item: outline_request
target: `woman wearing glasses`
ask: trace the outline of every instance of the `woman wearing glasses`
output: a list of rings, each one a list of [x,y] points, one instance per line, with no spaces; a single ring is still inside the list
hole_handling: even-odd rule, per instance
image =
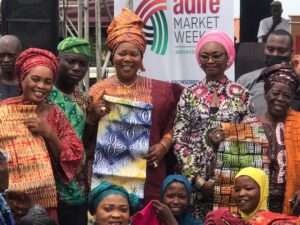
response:
[[[226,122],[241,121],[244,116],[248,114],[248,105],[249,95],[247,90],[238,84],[230,80],[226,77],[225,72],[232,64],[235,58],[234,42],[223,32],[213,31],[207,33],[201,37],[196,46],[196,58],[201,68],[205,73],[205,78],[196,84],[184,90],[177,107],[177,112],[174,131],[175,153],[181,166],[181,172],[191,180],[196,190],[194,194],[194,216],[204,218],[205,214],[211,210],[213,206],[213,197],[215,180],[214,179],[216,152],[216,148],[211,144],[212,140],[218,143],[224,138],[223,133],[216,129],[221,122]]]

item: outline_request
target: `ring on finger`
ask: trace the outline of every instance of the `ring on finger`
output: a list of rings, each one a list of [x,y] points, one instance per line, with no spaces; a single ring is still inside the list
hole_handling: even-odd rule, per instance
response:
[[[101,106],[100,108],[101,112],[104,112],[102,113],[106,112],[107,108],[105,106]]]

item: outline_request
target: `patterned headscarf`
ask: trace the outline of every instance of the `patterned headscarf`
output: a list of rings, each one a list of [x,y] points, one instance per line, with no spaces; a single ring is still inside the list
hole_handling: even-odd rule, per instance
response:
[[[221,208],[217,209],[208,213],[205,219],[204,225],[246,225],[246,222],[237,215],[231,213],[228,208]]]
[[[115,17],[109,26],[107,30],[107,34],[108,34],[106,43],[109,49],[114,53],[114,52],[119,45],[121,43],[125,42],[129,42],[137,46],[137,47],[141,52],[143,54],[145,50],[146,46],[146,42],[144,34],[142,29],[144,25],[141,19],[133,12],[127,8],[123,8],[121,14]]]
[[[57,49],[59,53],[73,53],[80,54],[84,55],[89,58],[91,55],[91,50],[89,42],[83,39],[76,37],[67,37],[58,44]]]
[[[139,205],[139,201],[138,197],[134,194],[129,194],[123,187],[115,185],[105,181],[103,181],[96,187],[90,192],[88,199],[88,207],[91,214],[94,215],[99,204],[104,198],[110,195],[120,195],[124,197],[128,200],[129,205],[131,214],[135,213],[138,209]]]
[[[267,174],[261,169],[251,167],[247,167],[239,171],[239,173],[235,176],[235,180],[236,179],[241,176],[247,176],[254,180],[256,182],[260,189],[260,197],[259,202],[255,210],[249,214],[248,214],[241,212],[241,214],[242,218],[246,220],[250,219],[260,210],[266,210],[269,208],[267,207],[269,192],[269,180]]]
[[[234,43],[230,37],[224,32],[218,31],[210,31],[206,33],[198,40],[198,42],[196,46],[196,58],[199,64],[201,63],[199,56],[201,50],[204,45],[210,42],[216,42],[222,45],[226,51],[228,57],[227,68],[229,68],[233,63],[235,59],[236,54],[235,52]]]
[[[268,93],[269,91],[275,83],[283,83],[289,86],[293,91],[293,93],[295,93],[299,85],[299,80],[296,73],[295,73],[293,69],[289,64],[285,63],[280,63],[282,64],[276,64],[270,67],[269,67],[263,71],[261,76],[260,76],[264,81],[264,87],[265,93]]]
[[[16,73],[19,78],[20,81],[23,81],[26,76],[31,69],[37,66],[44,66],[48,68],[52,71],[54,77],[54,81],[57,75],[57,65],[58,65],[56,56],[54,54],[47,50],[36,48],[29,48],[21,53],[17,59],[16,62],[15,69]]]

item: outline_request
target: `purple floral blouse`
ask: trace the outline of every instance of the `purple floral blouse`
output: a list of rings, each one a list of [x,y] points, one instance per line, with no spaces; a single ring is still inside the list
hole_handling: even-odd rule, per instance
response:
[[[195,176],[199,175],[206,179],[208,179],[213,176],[214,170],[214,163],[216,156],[214,150],[208,143],[206,135],[209,130],[217,127],[222,122],[231,122],[235,121],[240,122],[244,116],[248,114],[249,98],[249,93],[245,88],[225,77],[225,78],[220,81],[206,81],[205,79],[194,85],[184,90],[177,106],[177,112],[175,121],[174,132],[175,153],[180,165],[182,174],[192,180]],[[215,92],[216,92],[219,99],[219,104],[218,108],[213,110],[210,106]]]

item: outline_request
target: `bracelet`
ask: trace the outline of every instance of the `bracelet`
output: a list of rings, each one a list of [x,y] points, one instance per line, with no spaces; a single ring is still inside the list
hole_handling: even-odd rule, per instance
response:
[[[164,144],[162,141],[158,143],[161,145],[162,145],[166,152],[168,151],[168,149],[166,145],[165,146],[165,142]]]
[[[170,148],[172,144],[172,140],[169,136],[168,138],[168,135],[165,135],[161,140],[159,143],[160,144],[164,147],[167,152]]]

